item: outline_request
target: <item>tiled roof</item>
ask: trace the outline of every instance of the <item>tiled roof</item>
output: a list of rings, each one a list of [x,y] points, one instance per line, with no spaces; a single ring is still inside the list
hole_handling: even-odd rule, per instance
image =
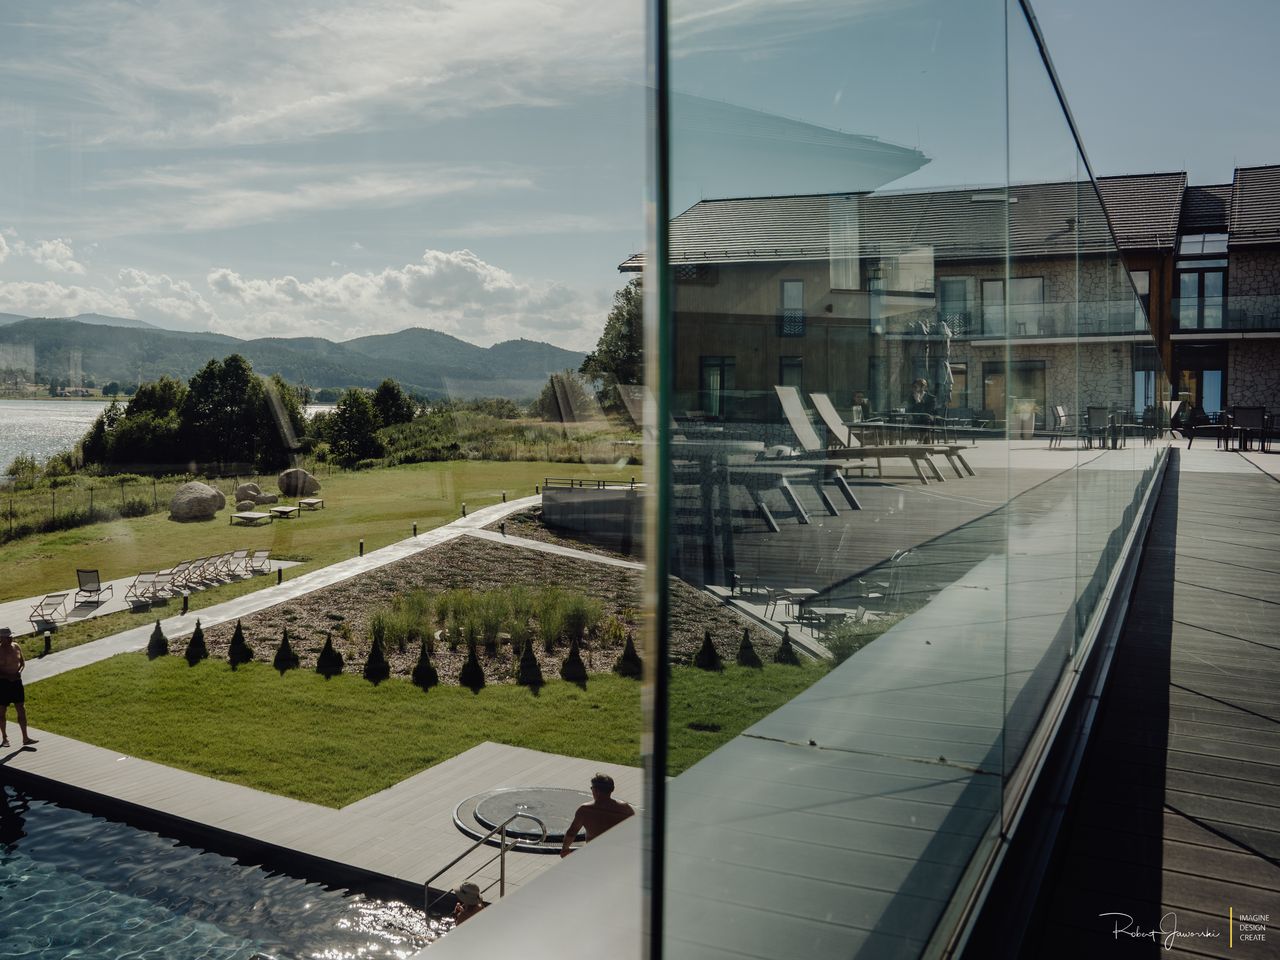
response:
[[[1108,211],[1119,244],[1122,249],[1172,248],[1175,242],[1187,178],[1185,171],[1167,173],[1120,176],[1098,178],[1098,188]]]
[[[1235,174],[1229,234],[1231,246],[1258,244],[1280,244],[1280,165],[1237,168]]]
[[[1181,234],[1228,233],[1233,188],[1232,184],[1188,186],[1183,199],[1181,220],[1179,230]]]
[[[955,260],[1003,257],[1007,249],[1014,256],[1071,255],[1079,248],[1087,252],[1104,252],[1115,249],[1099,200],[1088,182],[1015,185],[1007,189],[978,189],[901,193],[864,193],[730,199],[701,201],[674,219],[670,226],[670,250],[673,263],[722,263],[819,259],[852,254],[891,255],[922,246],[931,247],[936,260]],[[640,269],[644,255],[637,254],[619,266],[623,271]]]

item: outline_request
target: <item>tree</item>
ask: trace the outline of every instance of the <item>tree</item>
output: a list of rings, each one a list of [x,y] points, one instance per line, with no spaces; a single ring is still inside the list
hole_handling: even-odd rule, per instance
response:
[[[374,391],[372,401],[381,428],[412,421],[416,413],[416,404],[403,390],[397,381],[387,378]]]
[[[282,630],[282,638],[273,660],[273,667],[283,675],[287,670],[299,668],[300,659],[289,643],[287,627]]]
[[[636,679],[641,679],[643,675],[643,663],[635,648],[633,636],[629,631],[626,636],[625,646],[621,655],[613,668],[614,672],[621,676]]]
[[[248,361],[237,353],[222,361],[211,360],[192,378],[182,406],[182,425],[183,439],[192,461],[220,464],[247,464],[256,461],[257,418],[262,408],[262,388]]]
[[[794,649],[789,633],[789,628],[784,628],[784,635],[780,644],[774,656],[774,662],[777,663],[795,666],[799,666],[800,662],[799,658]]]
[[[571,370],[567,370],[562,373],[552,375],[544,386],[539,396],[531,406],[531,413],[544,420],[556,422],[577,422],[580,418],[580,413],[595,408],[594,399],[582,375]]]
[[[148,413],[162,417],[181,410],[189,389],[181,380],[165,375],[158,380],[144,383],[137,389],[125,408],[125,416],[135,416]]]
[[[738,665],[751,668],[762,668],[763,664],[753,646],[749,633],[749,629],[744,627],[741,641],[737,656]]]
[[[376,685],[390,677],[390,667],[385,657],[381,640],[375,636],[372,642],[369,654],[363,669],[363,677]]]
[[[425,691],[439,684],[438,674],[431,662],[427,640],[422,640],[419,659],[412,672],[411,678],[413,683]]]
[[[367,392],[359,389],[350,389],[345,391],[328,423],[329,440],[336,460],[341,464],[349,466],[363,460],[382,456],[383,447],[376,434],[378,427],[377,413]]]
[[[316,672],[328,679],[335,675],[342,673],[344,666],[344,659],[341,653],[334,648],[331,634],[326,634],[325,643],[317,659]]]
[[[158,618],[148,643],[147,654],[149,659],[155,659],[159,657],[168,655],[168,641],[163,632],[161,626],[160,622]]]
[[[708,629],[704,634],[704,642],[694,658],[694,665],[700,669],[711,671],[722,671],[724,667],[722,660],[712,641],[711,634]]]
[[[119,383],[115,381],[109,381],[102,389],[103,396],[107,396],[114,397],[120,394],[121,390]]]
[[[202,627],[198,618],[195,627],[185,651],[184,656],[190,666],[194,666],[202,660],[208,658],[208,651],[204,639]]]
[[[238,618],[235,626],[228,653],[228,659],[232,669],[235,670],[239,665],[252,661],[253,653],[245,639],[241,622]]]
[[[608,410],[622,410],[623,406],[616,384],[638,384],[643,380],[643,298],[641,277],[635,277],[615,293],[613,305],[595,349],[583,361],[580,372],[603,382],[600,398],[602,405]]]

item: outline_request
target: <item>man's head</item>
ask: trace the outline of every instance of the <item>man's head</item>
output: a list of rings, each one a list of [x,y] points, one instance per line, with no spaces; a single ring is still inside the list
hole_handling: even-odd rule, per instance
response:
[[[597,773],[591,780],[590,784],[592,793],[599,796],[610,797],[615,787],[613,778],[607,774]]]
[[[12,640],[12,632],[10,628],[4,627],[0,627],[0,646],[7,646]]]
[[[915,380],[912,387],[918,391],[924,391],[927,387],[927,380],[920,378]]]
[[[860,402],[866,399],[865,393],[862,391],[855,391],[853,398],[855,403]]]

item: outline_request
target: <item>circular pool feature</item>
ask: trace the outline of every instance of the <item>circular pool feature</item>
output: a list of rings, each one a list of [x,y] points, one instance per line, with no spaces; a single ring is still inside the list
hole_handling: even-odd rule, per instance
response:
[[[592,800],[590,793],[573,789],[549,787],[517,787],[491,790],[464,800],[455,810],[455,823],[465,833],[477,840],[515,814],[525,814],[541,821],[546,827],[546,840],[540,840],[542,832],[537,822],[520,816],[506,826],[508,838],[517,840],[515,849],[530,852],[554,852],[560,850],[563,840],[578,807]],[[488,841],[495,845],[499,842],[496,836]]]

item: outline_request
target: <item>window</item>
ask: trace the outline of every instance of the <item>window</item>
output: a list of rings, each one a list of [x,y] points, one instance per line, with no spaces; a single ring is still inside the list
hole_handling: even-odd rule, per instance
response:
[[[699,394],[699,408],[709,416],[724,416],[726,394],[734,389],[735,371],[735,358],[730,356],[705,356],[700,359]]]
[[[953,335],[962,335],[968,332],[970,317],[970,307],[968,295],[969,278],[939,278],[939,318],[947,324]]]
[[[1158,394],[1157,377],[1161,376],[1159,355],[1155,348],[1148,344],[1135,344],[1132,353],[1132,364],[1134,379],[1134,393],[1132,407],[1135,415],[1139,415],[1149,406],[1154,406]]]
[[[779,383],[784,386],[793,386],[803,394],[802,374],[803,368],[803,361],[801,357],[795,356],[785,356],[780,358]]]
[[[779,337],[800,337],[805,335],[805,317],[803,280],[783,280],[781,287],[782,308],[779,329]]]
[[[949,366],[951,381],[950,397],[946,405],[949,409],[968,406],[967,362],[951,362]]]
[[[1143,330],[1147,328],[1150,305],[1150,271],[1133,271],[1129,274],[1138,297],[1138,302],[1135,306],[1134,317],[1134,330]]]
[[[1029,402],[1033,403],[1040,414],[1046,409],[1046,361],[1040,360],[983,362],[983,407],[993,411],[998,419],[1003,417],[1006,411],[1019,404]]]
[[[1027,277],[1023,278],[1010,278],[1008,292],[1010,336],[1034,335],[1040,333],[1041,322],[1043,318],[1044,292],[1043,277]]]
[[[1180,329],[1221,329],[1223,324],[1225,280],[1225,261],[1210,261],[1198,263],[1193,262],[1178,265],[1178,299],[1175,311]]]
[[[983,280],[982,288],[983,333],[989,335],[1003,335],[1005,328],[1005,311],[1004,280]]]
[[[1212,234],[1201,234],[1184,236],[1179,240],[1178,256],[1188,256],[1227,253],[1228,234],[1222,233],[1214,233]]]

